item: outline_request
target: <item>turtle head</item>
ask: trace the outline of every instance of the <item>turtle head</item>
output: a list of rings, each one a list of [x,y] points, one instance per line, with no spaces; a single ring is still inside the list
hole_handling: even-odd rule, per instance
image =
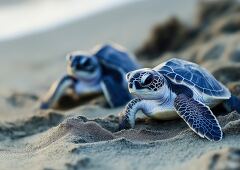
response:
[[[81,52],[77,51],[78,52],[73,52],[67,55],[67,68],[68,74],[69,74],[77,78],[85,80],[94,80],[99,79],[99,78],[101,75],[101,70],[100,65],[98,61],[95,56],[92,56],[88,54],[85,54]]]
[[[165,78],[158,72],[154,70],[146,68],[137,70],[127,73],[126,78],[128,82],[128,88],[130,93],[135,95],[141,98],[146,99],[152,100],[161,98],[161,97],[165,92],[166,88],[168,88],[166,84],[167,84]]]

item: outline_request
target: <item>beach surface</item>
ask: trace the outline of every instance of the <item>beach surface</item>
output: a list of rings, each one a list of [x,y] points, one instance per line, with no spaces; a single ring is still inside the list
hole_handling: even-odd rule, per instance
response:
[[[207,68],[216,78],[227,86],[235,96],[240,97],[240,24],[239,20],[240,4],[231,3],[227,9],[223,8],[219,13],[203,16],[199,19],[209,19],[206,27],[196,22],[197,1],[187,0],[182,3],[176,0],[164,1],[150,0],[146,1],[136,1],[106,10],[90,16],[75,20],[57,27],[8,40],[0,41],[1,70],[0,75],[1,80],[0,89],[0,170],[21,169],[55,169],[66,169],[70,170],[83,169],[161,169],[165,170],[180,169],[229,169],[233,167],[237,170],[240,166],[240,114],[235,111],[227,112],[220,106],[214,110],[224,133],[223,141],[213,142],[201,138],[192,131],[182,119],[167,121],[158,121],[147,118],[139,113],[136,122],[136,127],[133,129],[118,131],[118,115],[124,107],[112,109],[103,107],[92,101],[69,110],[57,110],[51,109],[43,111],[38,108],[41,99],[48,89],[52,82],[66,73],[66,64],[65,55],[74,50],[89,50],[97,44],[113,42],[120,44],[127,48],[131,53],[135,53],[140,48],[144,49],[144,42],[150,37],[152,28],[158,24],[166,23],[171,16],[177,16],[181,22],[194,30],[194,38],[185,38],[181,43],[181,47],[171,50],[161,51],[162,57],[149,58],[147,55],[137,56],[144,67],[152,67],[172,57],[180,58],[195,62]],[[155,52],[149,45],[148,50]],[[102,103],[103,98],[96,99]]]

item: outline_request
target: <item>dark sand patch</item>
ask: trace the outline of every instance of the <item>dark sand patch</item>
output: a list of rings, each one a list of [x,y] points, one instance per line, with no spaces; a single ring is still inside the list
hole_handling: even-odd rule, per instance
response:
[[[240,80],[240,66],[225,66],[227,67],[222,67],[213,72],[214,77],[216,77],[216,79],[224,83],[225,84],[232,82],[236,82]]]
[[[211,151],[207,153],[204,154],[197,159],[195,159],[189,163],[188,164],[187,169],[195,167],[195,169],[208,170],[239,170],[240,168],[240,149],[228,147],[222,149]]]
[[[13,92],[15,93],[13,93],[8,97],[5,99],[14,107],[23,107],[27,105],[31,102],[32,102],[32,103],[37,101],[39,99],[37,95],[25,93]]]
[[[157,57],[165,52],[172,51],[176,51],[184,47],[195,35],[197,31],[187,27],[181,22],[176,18],[169,18],[165,23],[157,25],[154,27],[148,40],[136,51],[136,55],[141,59],[153,59]]]
[[[179,19],[177,18],[171,18],[164,23],[161,23],[155,26],[151,31],[149,38],[136,50],[136,54],[139,59],[151,59],[160,58],[168,52],[173,52],[178,53],[193,47],[194,46],[199,44],[203,44],[209,41],[213,40],[218,36],[224,34],[232,34],[237,33],[240,29],[240,21],[239,17],[240,13],[240,3],[236,0],[222,0],[220,1],[200,1],[197,7],[195,16],[196,16],[193,20],[197,22],[190,25],[188,25]],[[202,59],[215,59],[219,57],[219,53],[221,55],[224,49],[221,44],[220,45],[216,45],[205,55],[209,56],[207,57],[202,56]]]
[[[103,94],[94,94],[86,96],[81,96],[81,97],[74,95],[72,95],[68,94],[70,95],[65,95],[60,98],[58,102],[53,107],[53,109],[60,110],[67,110],[88,104],[97,105],[107,108],[109,108],[109,106]]]

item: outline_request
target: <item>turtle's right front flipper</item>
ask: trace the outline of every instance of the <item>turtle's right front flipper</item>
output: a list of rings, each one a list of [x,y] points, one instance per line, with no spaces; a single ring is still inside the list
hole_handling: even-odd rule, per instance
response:
[[[75,78],[69,75],[66,75],[58,81],[57,81],[52,85],[44,99],[41,104],[40,109],[47,109],[51,108],[56,104],[66,91],[66,89],[71,88],[73,88],[77,81]]]
[[[221,140],[223,134],[220,126],[218,122],[218,121],[209,108],[209,107],[202,103],[193,99],[193,98],[187,96],[183,94],[179,94],[176,98],[174,102],[174,105],[175,109],[181,118],[185,119],[184,120],[192,130],[200,136],[205,137],[210,140],[217,141]]]

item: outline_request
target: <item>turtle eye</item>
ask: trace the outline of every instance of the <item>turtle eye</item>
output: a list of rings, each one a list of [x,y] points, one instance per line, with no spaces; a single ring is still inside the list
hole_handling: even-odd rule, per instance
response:
[[[82,65],[83,67],[87,67],[91,65],[91,63],[90,59],[87,59]]]
[[[153,80],[153,75],[151,74],[149,75],[148,75],[142,83],[142,85],[145,85],[143,86],[150,84]]]
[[[97,65],[91,58],[87,58],[81,65],[82,69],[89,72],[94,72],[96,70],[97,66]]]

